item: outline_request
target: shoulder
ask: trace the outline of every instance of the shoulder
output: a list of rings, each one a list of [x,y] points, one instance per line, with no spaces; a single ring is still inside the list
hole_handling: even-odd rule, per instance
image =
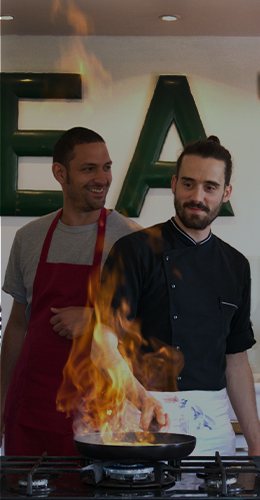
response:
[[[59,211],[51,213],[34,220],[21,227],[16,233],[13,244],[13,248],[19,248],[23,251],[35,251],[35,246],[41,246],[52,222]]]
[[[121,214],[117,211],[113,209],[107,219],[108,222],[120,224],[121,226],[125,226],[130,228],[134,230],[137,230],[142,229],[142,226],[128,217],[125,216]]]
[[[56,211],[36,219],[30,222],[23,226],[17,231],[16,236],[19,240],[20,239],[26,238],[31,236],[36,236],[36,234],[40,234],[46,232],[50,226],[56,215],[58,214],[59,210]]]
[[[143,228],[138,223],[119,213],[115,210],[113,210],[107,218],[107,227],[106,231],[112,234],[118,239],[133,232],[138,231]]]
[[[165,224],[164,223],[151,226],[147,228],[140,228],[140,227],[130,234],[128,234],[118,240],[116,244],[118,248],[128,248],[130,247],[138,249],[140,251],[146,250],[147,251],[155,251],[157,252],[164,251],[165,241],[165,237],[164,232]]]
[[[212,235],[213,239],[213,243],[219,248],[219,250],[225,258],[229,261],[231,266],[237,266],[241,267],[241,266],[249,268],[249,262],[245,255],[229,244],[218,237],[214,235]]]

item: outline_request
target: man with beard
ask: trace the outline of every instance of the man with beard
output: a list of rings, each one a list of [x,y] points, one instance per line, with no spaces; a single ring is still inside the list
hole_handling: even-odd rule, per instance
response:
[[[248,444],[248,454],[260,455],[260,429],[256,406],[253,378],[246,351],[255,344],[250,319],[250,270],[248,261],[242,254],[211,233],[211,225],[221,209],[222,203],[229,200],[232,189],[230,183],[232,168],[231,156],[214,135],[205,140],[186,146],[177,161],[177,174],[171,179],[176,215],[166,222],[127,236],[117,242],[110,253],[103,270],[97,304],[102,324],[96,326],[92,344],[91,359],[109,377],[112,371],[125,386],[127,398],[135,404],[136,410],[129,404],[125,411],[129,422],[130,415],[141,429],[147,430],[153,421],[163,430],[175,433],[186,433],[196,436],[197,442],[194,455],[214,454],[217,450],[222,454],[231,455],[235,454],[235,438],[228,414],[228,394]],[[171,365],[171,377],[163,372],[168,359]],[[118,277],[112,294],[111,276]],[[133,351],[133,343],[138,347],[142,344],[141,351]],[[133,363],[133,376],[129,367],[129,358]],[[128,357],[128,364],[123,360],[121,353]]]
[[[13,306],[3,339],[2,350],[2,414],[5,409],[5,454],[10,455],[41,455],[45,450],[50,455],[62,456],[77,454],[73,441],[72,420],[56,410],[56,395],[62,380],[62,371],[71,349],[73,338],[77,339],[83,332],[83,327],[91,314],[100,280],[100,270],[112,246],[117,239],[139,228],[137,224],[116,212],[104,208],[106,197],[112,180],[111,169],[112,162],[103,138],[94,131],[81,127],[76,127],[65,132],[55,145],[53,153],[53,175],[60,184],[63,192],[63,208],[34,221],[19,229],[14,240],[2,289],[13,297]]]

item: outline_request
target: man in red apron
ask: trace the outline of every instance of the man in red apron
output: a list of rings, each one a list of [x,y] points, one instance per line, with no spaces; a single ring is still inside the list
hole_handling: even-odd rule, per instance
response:
[[[77,127],[65,133],[55,146],[53,160],[53,175],[63,188],[63,209],[57,212],[44,236],[40,251],[33,284],[30,318],[28,323],[25,315],[29,300],[25,304],[18,301],[9,284],[3,286],[4,290],[13,295],[14,303],[4,336],[2,348],[2,411],[5,402],[5,455],[38,455],[46,451],[50,455],[77,455],[73,442],[72,419],[56,410],[56,395],[62,380],[62,371],[65,365],[72,345],[71,340],[77,317],[82,320],[84,308],[93,306],[99,283],[107,217],[111,212],[103,208],[112,179],[111,172],[111,160],[103,139],[96,133],[87,129]],[[96,228],[96,239],[90,264],[71,263],[74,251],[78,251],[76,237],[67,244],[66,255],[72,255],[67,263],[62,255],[54,262],[48,261],[49,250],[54,239],[55,230],[60,223],[64,232],[76,229],[79,232],[87,226]],[[82,252],[87,253],[89,241],[85,240]],[[30,271],[30,262],[23,265]]]

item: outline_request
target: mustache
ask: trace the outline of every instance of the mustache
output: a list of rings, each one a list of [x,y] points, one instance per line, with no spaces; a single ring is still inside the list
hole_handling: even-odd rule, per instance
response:
[[[183,204],[183,205],[184,208],[189,207],[195,207],[206,212],[207,214],[210,210],[210,209],[202,203],[201,202],[197,203],[193,202],[187,202]]]

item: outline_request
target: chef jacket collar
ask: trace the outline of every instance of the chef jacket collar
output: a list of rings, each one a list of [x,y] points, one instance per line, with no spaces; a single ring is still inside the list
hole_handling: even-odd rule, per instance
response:
[[[191,237],[185,232],[180,228],[174,219],[174,217],[170,218],[171,222],[177,231],[178,231],[195,245],[201,245],[205,243],[211,239],[212,235],[211,229],[207,238],[198,243]]]

